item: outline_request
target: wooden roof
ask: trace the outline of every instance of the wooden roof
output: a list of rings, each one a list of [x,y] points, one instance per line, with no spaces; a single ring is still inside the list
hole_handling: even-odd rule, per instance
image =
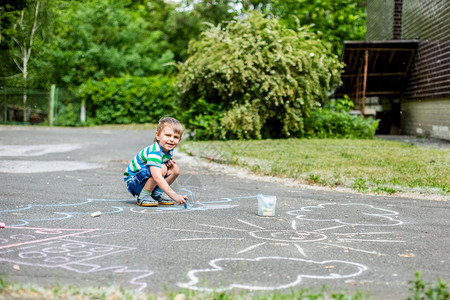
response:
[[[341,97],[346,94],[352,99],[356,100],[370,96],[398,97],[400,96],[410,68],[417,50],[419,40],[387,40],[385,41],[345,41],[343,51],[342,60],[345,64],[344,72],[341,76],[342,84],[335,92],[335,97]]]

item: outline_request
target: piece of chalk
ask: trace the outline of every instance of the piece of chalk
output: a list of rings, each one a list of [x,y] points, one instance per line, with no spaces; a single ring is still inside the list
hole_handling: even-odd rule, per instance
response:
[[[257,197],[260,201],[261,199],[261,201],[265,207],[269,208],[270,206],[266,201],[263,195],[262,194],[258,194]]]
[[[99,211],[95,211],[97,212],[93,212],[91,215],[91,217],[97,217],[101,215],[102,213]]]
[[[5,223],[1,222],[0,223],[0,228],[5,228],[6,227]]]
[[[184,208],[187,208],[187,200],[185,198]]]

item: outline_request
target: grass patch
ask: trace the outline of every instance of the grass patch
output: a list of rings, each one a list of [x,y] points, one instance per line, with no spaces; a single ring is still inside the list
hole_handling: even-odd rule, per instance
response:
[[[0,299],[115,299],[134,299],[138,300],[143,299],[167,299],[186,300],[190,299],[203,300],[226,300],[230,299],[277,300],[303,299],[316,300],[335,299],[358,300],[370,299],[370,294],[357,290],[353,294],[345,291],[339,292],[328,292],[325,286],[319,291],[314,291],[306,288],[299,291],[292,291],[289,293],[282,293],[277,291],[261,294],[257,294],[246,291],[212,292],[202,292],[187,290],[182,290],[175,292],[170,291],[160,294],[144,293],[113,286],[105,287],[89,287],[81,288],[72,286],[60,285],[52,287],[44,287],[32,284],[23,285],[7,282],[4,277],[0,277]],[[411,295],[406,298],[409,300],[429,299],[438,300],[446,300],[450,299],[449,288],[446,282],[439,278],[437,282],[433,283],[425,282],[420,271],[416,271],[414,279],[409,281],[410,288],[409,289]]]
[[[308,183],[329,186],[342,186],[364,192],[372,192],[393,194],[399,192],[414,192],[438,195],[450,195],[450,149],[439,149],[386,140],[324,139],[286,139],[284,140],[226,141],[211,141],[205,142],[185,141],[181,146],[184,151],[192,155],[203,157],[214,161],[242,166],[258,174],[291,178]]]
[[[168,292],[157,294],[138,292],[117,287],[88,287],[82,288],[71,286],[61,285],[44,287],[33,284],[24,285],[12,283],[8,283],[3,279],[1,279],[4,285],[0,290],[0,299],[44,299],[48,300],[55,299],[111,299],[150,300],[167,299],[186,300],[190,299],[201,300],[222,300],[235,299],[268,300],[313,299],[317,300],[334,299],[359,300],[370,299],[369,294],[358,291],[351,293],[345,291],[339,292],[328,292],[324,286],[319,292],[306,289],[288,293],[282,293],[277,291],[261,294],[257,294],[247,291],[207,292],[203,292],[187,290],[182,290],[175,292]]]

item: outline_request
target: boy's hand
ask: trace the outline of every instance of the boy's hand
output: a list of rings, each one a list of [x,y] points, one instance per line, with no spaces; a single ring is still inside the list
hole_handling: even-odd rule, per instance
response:
[[[186,196],[178,195],[178,194],[172,199],[175,201],[179,204],[186,204],[186,202],[188,199],[188,197]]]
[[[171,159],[167,161],[166,164],[167,168],[170,168],[175,164],[177,163],[172,159]]]

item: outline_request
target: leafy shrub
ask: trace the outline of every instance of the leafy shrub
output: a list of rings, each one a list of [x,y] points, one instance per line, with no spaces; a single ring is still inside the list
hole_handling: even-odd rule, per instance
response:
[[[276,138],[294,136],[300,137],[305,134],[304,120],[310,116],[315,107],[327,99],[329,93],[340,81],[341,64],[337,56],[330,53],[324,45],[305,27],[296,31],[282,27],[275,18],[265,18],[261,13],[253,12],[247,18],[231,22],[224,27],[212,26],[201,34],[199,40],[191,42],[188,50],[189,58],[183,63],[178,64],[179,72],[176,85],[180,99],[180,107],[190,112],[183,118],[184,123],[197,134],[198,127],[196,123],[197,116],[211,115],[215,118],[224,117],[224,119],[213,119],[221,127],[215,127],[218,131],[208,134],[214,138],[234,137],[239,138]],[[195,104],[200,99],[211,105],[212,110],[193,110],[205,106]],[[232,122],[238,123],[245,128],[237,128]],[[245,112],[251,114],[244,117]],[[219,114],[216,109],[221,109]]]
[[[217,133],[219,130],[219,121],[223,115],[221,105],[206,102],[203,98],[200,98],[189,107],[185,109],[182,113],[182,119],[187,128],[195,128],[195,132],[189,131],[192,139],[195,134],[195,139],[204,140],[214,139],[217,138]]]
[[[168,114],[173,115],[174,111],[173,99],[174,95],[173,84],[172,78],[160,75],[149,77],[134,77],[108,78],[101,81],[90,80],[82,85],[79,90],[81,98],[86,101],[86,116],[91,119],[89,123],[98,124],[118,124],[139,123],[156,122],[163,116]]]
[[[259,101],[253,101],[253,103],[247,102],[241,105],[237,105],[225,113],[221,121],[222,138],[237,139],[261,139],[261,134],[262,124],[260,116],[258,115]]]
[[[54,109],[54,119],[53,124],[57,126],[75,126],[80,125],[81,101],[76,93],[69,89],[63,88],[56,88],[56,99]]]
[[[80,112],[75,107],[72,103],[68,103],[67,105],[62,108],[57,117],[54,121],[54,125],[61,126],[74,126],[78,124],[79,122],[79,116]]]
[[[347,98],[327,101],[323,107],[315,110],[310,119],[307,119],[308,135],[312,137],[325,138],[373,138],[378,125],[379,121],[371,118],[365,118],[359,115],[350,115],[350,110],[353,106],[353,102]]]

